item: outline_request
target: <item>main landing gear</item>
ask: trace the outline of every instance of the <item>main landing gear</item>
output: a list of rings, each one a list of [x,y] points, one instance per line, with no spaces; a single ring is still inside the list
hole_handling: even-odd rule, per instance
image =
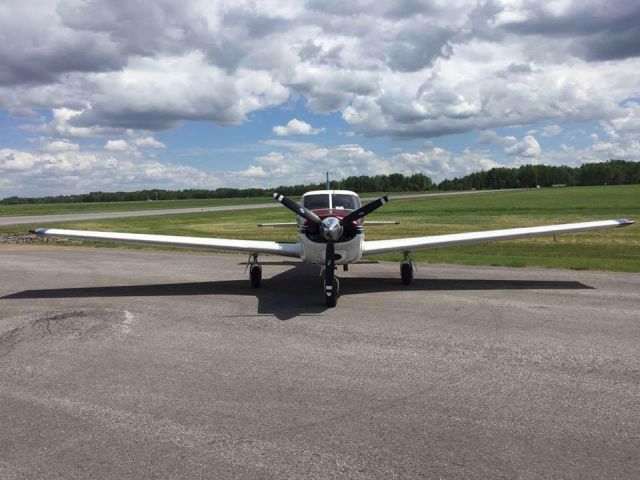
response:
[[[251,284],[253,288],[259,288],[261,284],[262,272],[262,267],[258,261],[258,254],[252,253],[250,256],[250,261],[248,262],[249,268],[250,278]]]
[[[413,278],[414,262],[410,256],[410,252],[403,252],[404,256],[400,266],[401,279],[403,285],[408,285],[412,282]]]

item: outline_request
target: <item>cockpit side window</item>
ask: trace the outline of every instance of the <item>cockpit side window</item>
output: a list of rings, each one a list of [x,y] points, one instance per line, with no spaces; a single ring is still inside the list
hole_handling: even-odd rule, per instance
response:
[[[310,210],[319,209],[325,209],[329,208],[329,194],[316,194],[314,195],[307,195],[303,197],[302,201],[303,206]]]
[[[357,196],[346,194],[333,194],[332,199],[333,209],[342,209],[355,210],[360,208],[360,204],[359,199]]]

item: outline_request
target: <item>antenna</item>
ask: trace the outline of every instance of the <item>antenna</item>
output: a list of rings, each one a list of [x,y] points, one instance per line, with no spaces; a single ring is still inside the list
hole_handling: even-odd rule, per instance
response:
[[[329,171],[328,171],[324,173],[326,173],[326,190],[330,190],[330,184],[329,175]]]

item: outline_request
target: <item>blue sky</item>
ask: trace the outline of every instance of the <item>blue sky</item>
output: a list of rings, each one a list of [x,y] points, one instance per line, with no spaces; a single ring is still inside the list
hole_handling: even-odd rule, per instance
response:
[[[577,165],[616,158],[640,160],[640,33],[640,6],[635,2],[618,2],[613,10],[607,2],[502,0],[402,1],[385,4],[363,0],[351,2],[247,1],[225,2],[126,0],[40,0],[37,8],[24,1],[0,7],[0,197],[72,193],[99,190],[130,190],[155,187],[164,188],[272,186],[323,180],[322,172],[329,170],[334,178],[363,174],[423,172],[437,181],[482,169],[531,163]]]

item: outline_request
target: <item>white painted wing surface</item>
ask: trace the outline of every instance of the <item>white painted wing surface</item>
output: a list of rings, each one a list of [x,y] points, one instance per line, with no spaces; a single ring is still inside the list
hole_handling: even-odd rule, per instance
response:
[[[127,233],[40,228],[32,232],[45,237],[117,242],[197,248],[213,249],[217,250],[262,253],[266,253],[290,257],[300,258],[300,243],[280,243],[269,241],[245,240],[198,237]]]
[[[363,256],[402,251],[411,251],[441,247],[515,239],[545,235],[574,233],[609,228],[625,227],[636,222],[624,219],[620,219],[545,226],[529,227],[487,231],[462,233],[398,239],[367,241],[363,242]]]

